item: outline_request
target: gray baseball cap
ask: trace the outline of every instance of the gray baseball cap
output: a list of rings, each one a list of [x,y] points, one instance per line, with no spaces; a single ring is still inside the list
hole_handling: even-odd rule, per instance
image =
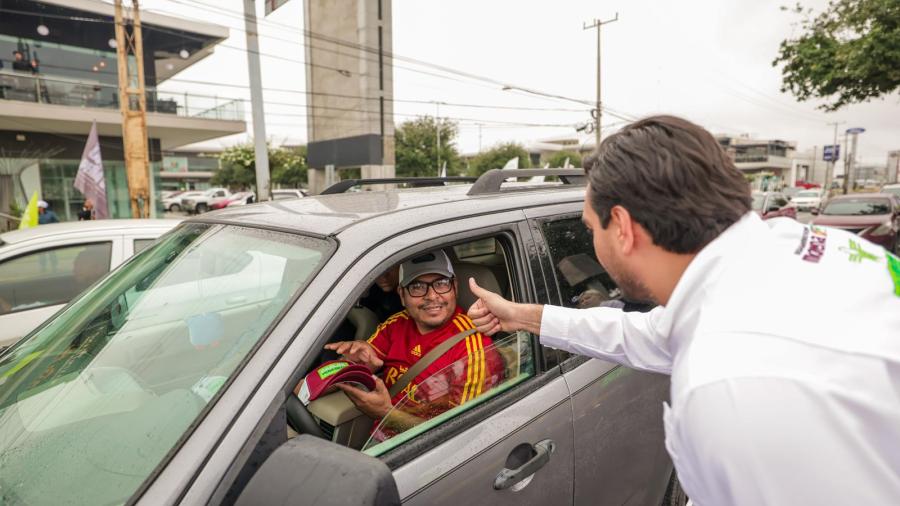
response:
[[[425,274],[439,274],[448,277],[454,277],[454,273],[452,265],[447,255],[441,250],[436,250],[418,256],[406,261],[401,264],[399,273],[400,281],[400,286],[405,287],[418,277]]]

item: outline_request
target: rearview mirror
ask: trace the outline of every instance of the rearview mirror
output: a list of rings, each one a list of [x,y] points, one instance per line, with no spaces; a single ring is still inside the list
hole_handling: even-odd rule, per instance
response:
[[[236,502],[237,506],[274,505],[302,505],[306,504],[329,505],[400,505],[399,494],[392,474],[388,467],[379,460],[362,453],[310,435],[301,435],[286,442],[274,451],[253,476]]]

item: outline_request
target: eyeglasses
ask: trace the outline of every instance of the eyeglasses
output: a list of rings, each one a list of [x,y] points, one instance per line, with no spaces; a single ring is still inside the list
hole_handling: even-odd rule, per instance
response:
[[[444,294],[450,292],[453,287],[453,278],[441,277],[429,282],[415,281],[407,285],[405,288],[410,296],[417,297],[422,297],[427,294],[429,287],[433,289],[436,294]]]

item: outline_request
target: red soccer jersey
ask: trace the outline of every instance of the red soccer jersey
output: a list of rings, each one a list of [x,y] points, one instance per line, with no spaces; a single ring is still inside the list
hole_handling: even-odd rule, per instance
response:
[[[502,358],[492,346],[492,339],[477,332],[455,345],[417,376],[405,389],[392,399],[392,404],[396,404],[408,395],[410,402],[428,410],[417,414],[422,417],[429,418],[474,398],[503,381],[505,370]],[[457,307],[454,315],[443,327],[422,335],[406,311],[402,311],[393,315],[380,325],[368,341],[385,362],[379,374],[389,388],[418,360],[443,341],[461,332],[474,328],[472,321]]]

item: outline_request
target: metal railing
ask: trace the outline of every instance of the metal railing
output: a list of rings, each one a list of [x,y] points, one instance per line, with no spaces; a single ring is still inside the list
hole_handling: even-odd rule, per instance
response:
[[[58,105],[111,109],[119,109],[118,86],[110,84],[67,79],[61,77],[5,70],[0,70],[0,100],[5,100]],[[160,91],[154,88],[148,88],[146,92],[147,96],[147,112],[220,120],[244,120],[243,100],[204,95]]]

